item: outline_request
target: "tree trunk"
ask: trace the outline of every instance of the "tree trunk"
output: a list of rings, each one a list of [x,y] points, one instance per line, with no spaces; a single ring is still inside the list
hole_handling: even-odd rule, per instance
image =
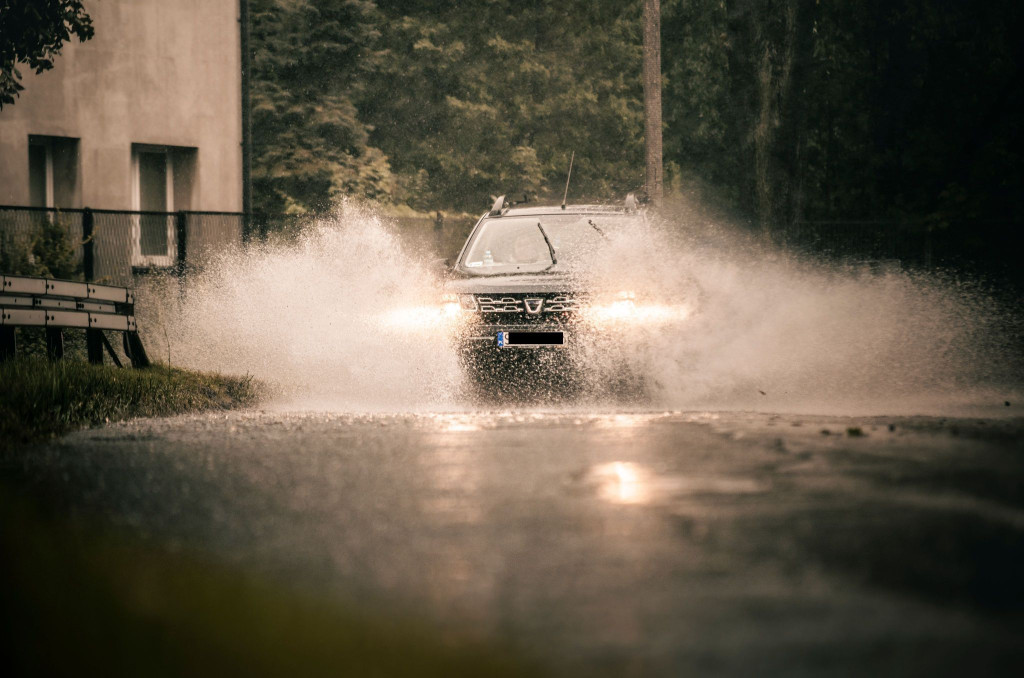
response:
[[[781,35],[776,35],[767,19],[755,26],[755,44],[761,52],[757,67],[758,113],[753,133],[758,221],[763,235],[771,236],[785,220],[784,213],[788,211],[791,185],[784,168],[778,166],[777,131],[783,122],[781,116],[788,111],[797,29],[798,8],[796,0],[786,0],[780,27]]]
[[[657,204],[661,201],[663,189],[662,134],[661,76],[660,15],[660,0],[644,0],[643,13],[643,82],[645,117],[645,155],[646,163],[645,186],[646,192],[652,203]]]

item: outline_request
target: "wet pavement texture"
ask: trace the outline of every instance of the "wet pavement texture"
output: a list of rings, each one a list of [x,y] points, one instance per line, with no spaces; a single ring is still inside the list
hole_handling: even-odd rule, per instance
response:
[[[251,411],[137,421],[75,433],[35,453],[4,462],[4,472],[32,485],[62,512],[94,516],[170,548],[197,552],[322,595],[428,621],[452,640],[496,640],[540,661],[554,672],[640,676],[787,674],[1015,674],[1024,664],[1024,419],[832,418],[732,413],[664,413],[488,412],[410,415]]]

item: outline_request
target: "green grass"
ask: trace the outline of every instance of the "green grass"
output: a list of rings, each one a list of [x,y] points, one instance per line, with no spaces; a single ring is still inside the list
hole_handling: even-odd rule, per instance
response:
[[[190,371],[158,365],[141,370],[92,365],[74,360],[65,360],[52,363],[41,358],[23,357],[0,365],[0,451],[38,442],[77,428],[142,416],[161,416],[212,409],[224,409],[255,404],[261,395],[261,386],[250,377],[236,377]]]
[[[478,641],[444,635],[426,624],[301,593],[289,587],[219,565],[187,553],[173,553],[105,531],[83,519],[44,517],[32,502],[0,485],[0,651],[10,675],[71,676],[486,676],[538,675],[536,668],[505,651]]]

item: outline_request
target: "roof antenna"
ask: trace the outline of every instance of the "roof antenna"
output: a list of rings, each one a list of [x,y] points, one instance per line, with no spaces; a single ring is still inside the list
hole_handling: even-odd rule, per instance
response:
[[[563,201],[561,205],[561,209],[564,210],[566,209],[566,203],[569,184],[571,178],[571,174],[574,158],[574,150],[571,156],[570,163],[565,190],[563,197]]]

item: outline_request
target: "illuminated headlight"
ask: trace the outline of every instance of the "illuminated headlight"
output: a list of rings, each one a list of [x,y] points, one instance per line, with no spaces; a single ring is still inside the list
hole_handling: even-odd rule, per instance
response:
[[[430,304],[391,309],[381,317],[385,325],[390,327],[404,329],[419,329],[449,327],[455,326],[465,320],[459,295],[446,293],[441,296],[439,304]]]
[[[588,314],[593,320],[602,321],[613,321],[632,317],[636,311],[635,294],[631,291],[622,291],[612,296],[609,296],[589,307]]]
[[[615,295],[614,300],[602,307],[602,313],[609,319],[623,319],[633,317],[636,312],[635,293],[631,291],[622,291]]]
[[[472,312],[477,311],[477,301],[473,294],[459,294],[458,299],[462,310]]]
[[[442,315],[446,317],[455,317],[460,313],[461,309],[459,296],[453,293],[446,293],[442,295],[441,306]]]
[[[592,321],[599,324],[633,323],[650,324],[666,323],[685,319],[689,314],[689,308],[685,306],[679,306],[635,301],[635,293],[631,291],[622,291],[604,303],[600,303],[590,306],[587,310],[587,317]]]

